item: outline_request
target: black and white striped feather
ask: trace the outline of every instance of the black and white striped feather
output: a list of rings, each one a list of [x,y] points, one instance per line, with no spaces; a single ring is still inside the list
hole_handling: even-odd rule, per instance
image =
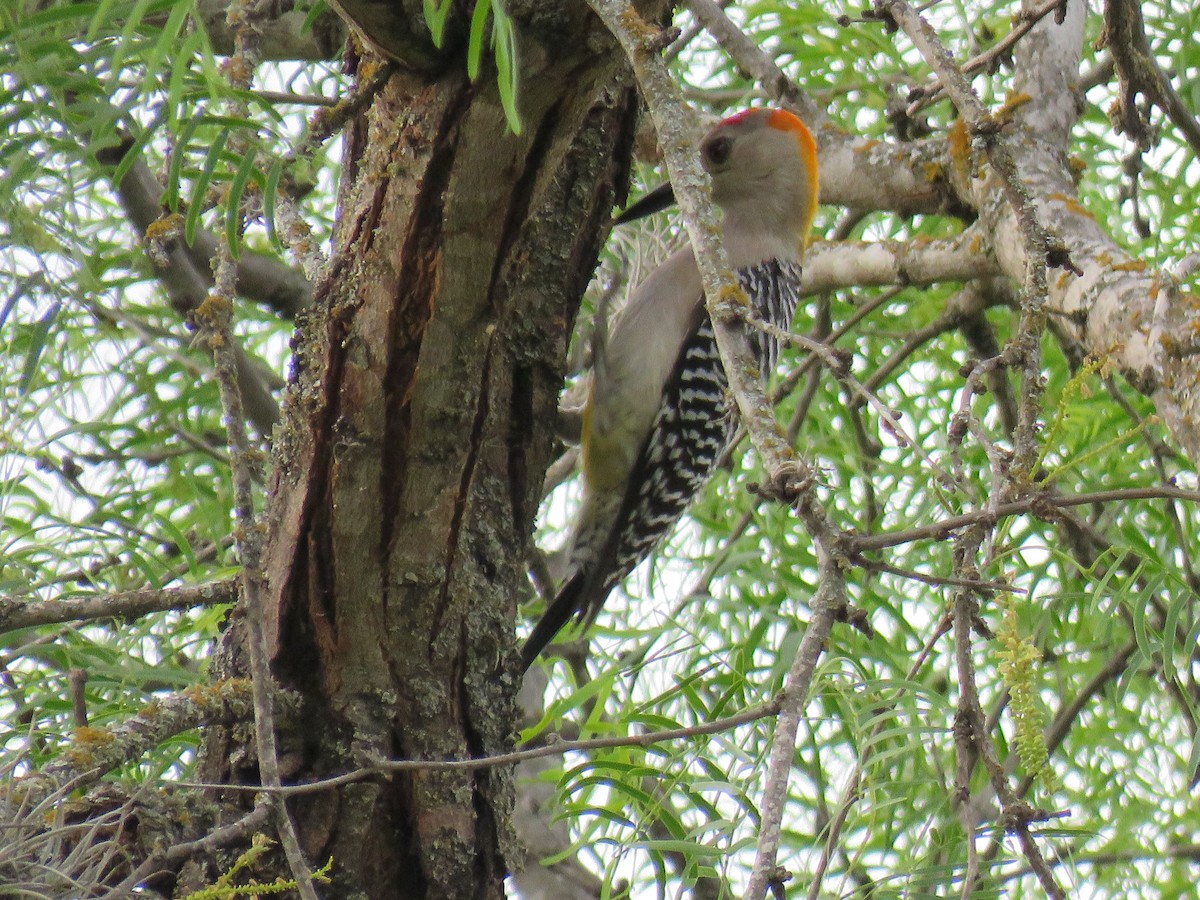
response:
[[[726,374],[721,363],[711,321],[706,314],[685,340],[663,390],[660,405],[631,472],[615,516],[574,537],[571,574],[523,647],[522,658],[525,669],[573,615],[590,624],[611,592],[667,535],[709,478],[736,431]],[[801,269],[800,262],[771,260],[738,270],[739,283],[748,295],[756,315],[785,331],[790,330],[799,297]],[[777,339],[752,328],[749,339],[765,380],[776,366],[779,350]]]

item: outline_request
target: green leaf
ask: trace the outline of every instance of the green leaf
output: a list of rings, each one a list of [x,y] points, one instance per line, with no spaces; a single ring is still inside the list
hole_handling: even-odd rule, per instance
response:
[[[184,112],[184,99],[189,90],[189,77],[191,73],[191,60],[202,54],[206,48],[207,36],[202,29],[193,32],[185,37],[178,51],[180,61],[172,68],[168,83],[165,104],[167,126],[172,130],[176,130],[180,119]]]
[[[251,147],[245,153],[230,185],[225,206],[225,221],[226,237],[233,259],[236,260],[240,258],[243,216],[242,199],[247,183],[255,172],[254,166],[257,156],[257,148]]]
[[[484,31],[492,5],[491,0],[476,0],[471,23],[468,47],[468,77],[472,80],[478,79],[485,45]]]
[[[185,240],[190,245],[195,242],[195,236],[204,207],[207,193],[232,128],[228,125],[221,128],[208,150],[202,169],[193,189],[192,198],[187,210],[185,221]]]
[[[170,211],[178,211],[180,196],[181,177],[188,151],[195,134],[205,119],[202,115],[197,114],[184,123],[183,127],[175,140],[169,162],[167,182],[165,186],[163,202]]]
[[[38,371],[39,363],[48,344],[52,328],[61,310],[61,303],[55,302],[48,311],[39,318],[30,335],[30,342],[18,387],[19,393],[25,395]]]
[[[495,49],[499,94],[509,127],[515,135],[522,134],[522,125],[518,105],[518,86],[519,78],[518,53],[515,29],[511,20],[505,12],[500,0],[493,0],[493,45]]]
[[[441,0],[440,6],[437,0],[423,0],[423,9],[426,22],[430,30],[434,46],[441,49],[443,42],[445,24],[452,5],[453,0]]]
[[[96,40],[101,31],[107,27],[112,17],[111,13],[118,0],[101,0],[96,5],[92,18],[84,37],[84,41],[91,42]]]
[[[161,118],[157,118],[138,132],[136,137],[112,173],[111,179],[114,184],[119,184],[129,172],[135,163],[142,159],[143,152],[162,123]]]
[[[310,34],[316,21],[325,13],[329,11],[328,4],[323,0],[318,0],[311,5],[308,11],[301,28],[301,32],[305,34]]]
[[[284,164],[282,160],[276,159],[268,171],[266,182],[263,191],[263,203],[264,217],[272,244],[278,249],[282,250],[282,244],[277,233],[276,216],[276,207],[280,182],[284,173]]]

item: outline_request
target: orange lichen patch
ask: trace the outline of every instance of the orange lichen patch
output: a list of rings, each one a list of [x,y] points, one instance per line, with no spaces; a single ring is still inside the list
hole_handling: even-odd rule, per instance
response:
[[[868,139],[859,143],[853,148],[855,153],[865,153],[873,149],[881,144],[880,141],[873,139]]]
[[[116,739],[112,733],[106,730],[87,726],[76,728],[73,734],[73,743],[63,753],[63,758],[73,765],[79,767],[89,766],[94,763],[96,751],[113,743]]]
[[[1108,266],[1112,264],[1113,260],[1112,255],[1106,252],[1099,253],[1096,258],[1098,263],[1103,266]]]
[[[144,238],[147,242],[158,241],[173,237],[183,233],[185,224],[184,216],[179,213],[173,213],[161,217],[148,225],[145,231]]]
[[[1077,156],[1071,156],[1068,160],[1068,167],[1073,175],[1079,175],[1088,169],[1088,162]]]
[[[1059,290],[1065,290],[1071,279],[1071,273],[1064,271],[1058,277],[1056,283],[1056,288]]]
[[[115,740],[115,736],[110,732],[106,730],[87,726],[81,726],[75,730],[73,735],[74,741],[78,744],[93,744],[101,746],[110,744]]]
[[[968,247],[970,253],[975,254],[981,252],[983,248],[983,242],[982,235],[975,233],[972,237]]]
[[[224,317],[232,314],[233,305],[230,299],[216,294],[209,294],[197,307],[194,314],[196,318],[214,320],[218,317]]]
[[[925,164],[923,173],[926,181],[932,183],[942,180],[944,177],[944,168],[939,164],[934,162],[930,162]]]
[[[1032,100],[1032,97],[1028,93],[1010,91],[1006,96],[1004,104],[995,112],[994,116],[1001,124],[1005,124],[1011,120],[1015,111]]]
[[[193,702],[199,705],[207,707],[214,704],[249,702],[252,698],[252,687],[248,679],[227,679],[210,684],[199,684],[191,686],[184,690],[184,695]]]
[[[206,697],[212,689],[211,686],[200,684],[187,687],[182,691],[183,695],[194,702],[199,703],[204,702]]]
[[[364,54],[360,57],[361,61],[358,66],[357,77],[362,79],[362,83],[368,83],[379,71],[386,62],[385,58],[381,55],[377,54]]]
[[[1124,262],[1113,265],[1112,268],[1114,271],[1133,272],[1141,272],[1147,270],[1147,265],[1143,260],[1132,259]]]
[[[248,60],[240,56],[234,56],[226,59],[221,68],[222,73],[231,81],[237,84],[248,84],[254,73],[253,67]]]
[[[137,715],[142,718],[149,719],[155,719],[161,712],[161,705],[156,701],[152,701],[138,710]]]
[[[1060,203],[1073,213],[1079,215],[1089,218],[1094,218],[1090,212],[1081,204],[1077,198],[1062,192],[1055,192],[1048,195],[1048,199]]]
[[[971,138],[966,123],[960,118],[951,127],[948,133],[947,139],[950,158],[956,175],[965,181],[970,178],[972,163]]]
[[[622,25],[638,42],[644,45],[642,49],[649,51],[659,36],[659,31],[643,19],[631,4],[621,11],[619,18]]]
[[[750,307],[750,301],[748,295],[740,286],[735,283],[726,283],[722,288],[719,299],[723,303],[728,303],[739,306],[746,307]]]

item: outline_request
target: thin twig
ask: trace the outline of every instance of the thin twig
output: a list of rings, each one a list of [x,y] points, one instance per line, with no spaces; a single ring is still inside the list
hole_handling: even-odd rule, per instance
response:
[[[826,570],[838,563],[828,555],[819,558],[820,583],[812,605],[813,613],[785,681],[784,704],[779,716],[769,752],[767,774],[760,808],[761,822],[756,858],[744,896],[748,900],[762,900],[769,886],[782,882],[782,875],[776,867],[789,779],[795,754],[796,738],[818,662],[828,642],[834,622],[848,606],[844,581],[839,574]]]
[[[368,106],[399,67],[396,62],[389,60],[371,70],[356,86],[353,94],[330,107],[319,109],[309,121],[307,134],[282,159],[285,173],[293,171],[297,160],[311,158],[317,148]],[[279,238],[297,259],[309,281],[316,286],[328,270],[328,259],[312,239],[311,228],[288,191],[280,189],[275,198]],[[261,198],[253,194],[250,201],[260,205]],[[261,209],[256,205],[255,212],[260,213]]]
[[[181,863],[201,853],[206,853],[242,840],[265,825],[271,814],[270,802],[263,802],[256,805],[254,809],[234,822],[215,830],[204,837],[193,841],[176,844],[165,850],[157,852],[148,857],[115,888],[104,896],[104,900],[117,900],[131,896],[138,886],[156,873],[159,867]]]
[[[1047,817],[1014,794],[990,735],[979,697],[971,636],[980,627],[979,606],[974,592],[962,591],[955,596],[953,607],[953,628],[959,699],[954,731],[958,762],[955,784],[958,802],[965,803],[970,799],[971,773],[977,760],[982,762],[990,785],[1001,805],[1003,830],[1017,836],[1025,856],[1047,894],[1056,900],[1065,900],[1066,895],[1047,863],[1029,828],[1030,823]],[[956,574],[974,572],[982,545],[990,535],[994,523],[990,521],[971,527],[956,539],[954,553]],[[962,896],[969,896],[972,885],[969,881]],[[974,842],[973,832],[967,839]]]
[[[806,350],[826,365],[855,398],[855,403],[870,406],[896,440],[898,445],[917,455],[931,471],[941,476],[931,481],[935,494],[946,510],[950,511],[954,507],[949,500],[938,488],[949,475],[906,430],[896,417],[891,408],[874,392],[849,373],[847,355],[842,354],[830,347],[828,341],[819,341],[785,331],[777,326],[753,315],[743,313],[743,319],[748,325],[769,335],[781,344],[788,344]]]
[[[739,68],[762,85],[773,98],[790,107],[808,123],[814,125],[823,117],[820,109],[795,81],[789,78],[767,54],[731,20],[714,0],[687,0],[687,6],[695,18],[717,41]]]
[[[692,726],[654,731],[631,735],[567,741],[548,734],[543,745],[496,755],[457,760],[403,760],[379,759],[359,768],[336,776],[302,784],[269,787],[248,785],[217,785],[195,782],[163,782],[163,786],[170,786],[203,789],[218,788],[224,791],[260,791],[288,797],[321,792],[383,774],[412,771],[449,772],[473,771],[513,765],[539,758],[564,755],[569,753],[628,747],[650,747],[664,742],[725,732],[749,723],[778,715],[784,699],[781,694],[769,702],[752,707],[730,716]]]
[[[77,787],[94,783],[110,771],[136,760],[171,737],[198,726],[216,724],[231,725],[247,721],[253,717],[252,687],[246,680],[226,680],[155,700],[137,714],[112,727],[82,732],[53,760],[44,766],[41,773],[48,785],[72,784]],[[295,709],[294,695],[286,695],[288,706]]]
[[[1102,39],[1112,55],[1120,82],[1117,110],[1114,115],[1119,127],[1137,141],[1143,149],[1148,149],[1153,139],[1149,125],[1138,108],[1136,97],[1140,92],[1165,112],[1168,118],[1181,132],[1195,154],[1200,154],[1200,122],[1189,109],[1159,65],[1147,39],[1140,3],[1129,0],[1106,0],[1104,7],[1105,28]]]
[[[235,362],[232,323],[236,265],[227,230],[223,230],[215,267],[214,293],[197,312],[197,321],[213,355],[230,447],[234,492],[235,537],[242,566],[241,581],[255,717],[255,735],[261,780],[268,789],[281,786],[276,742],[272,676],[263,622],[261,566],[264,536],[254,508],[253,470],[261,464],[260,452],[252,447],[241,416],[241,397]],[[235,0],[229,6],[228,21],[235,34],[235,51],[226,69],[232,86],[243,91],[250,90],[258,55],[255,24],[267,11],[269,0]],[[301,897],[305,900],[319,900],[283,797],[270,795],[279,839]],[[249,142],[242,131],[235,131],[230,148],[239,155],[249,152]],[[246,118],[250,111],[244,99],[230,100],[229,115]],[[233,211],[237,218],[237,240],[246,224],[242,210]],[[238,202],[227,193],[225,203]]]
[[[696,22],[683,30],[680,36],[673,41],[664,53],[664,58],[668,60],[674,60],[686,49],[694,39],[706,30],[701,23]],[[723,9],[729,6],[734,0],[719,0],[718,4],[719,8]]]
[[[997,504],[993,510],[977,511],[945,519],[935,524],[897,531],[865,535],[850,535],[843,540],[846,552],[855,553],[886,548],[925,539],[946,539],[956,531],[994,517],[1004,518],[1042,509],[1060,509],[1096,503],[1121,503],[1135,500],[1170,499],[1200,503],[1200,492],[1164,485],[1159,486],[1118,489],[1069,495],[1058,495],[1051,493],[1034,494],[1020,499]]]
[[[283,91],[260,90],[253,91],[254,96],[259,99],[274,104],[290,104],[303,106],[334,107],[340,102],[338,98],[309,94],[300,94]]]
[[[1069,866],[1073,868],[1080,865],[1102,866],[1134,863],[1143,861],[1157,865],[1168,859],[1188,860],[1200,863],[1200,843],[1178,844],[1167,843],[1161,846],[1150,847],[1144,850],[1112,851],[1102,851],[1091,853],[1072,852],[1054,857],[1047,864],[1053,867]],[[1027,865],[999,875],[1000,881],[1012,881],[1025,877],[1033,872],[1033,868]],[[1127,868],[1121,874],[1128,873]]]
[[[683,103],[679,92],[658,52],[661,46],[660,33],[623,0],[589,0],[590,4],[617,39],[629,59],[656,126],[668,170],[696,258],[720,357],[738,410],[770,479],[769,492],[792,503],[812,539],[821,579],[813,604],[813,615],[793,661],[786,684],[784,705],[773,737],[763,799],[758,851],[746,892],[748,900],[763,898],[769,882],[777,881],[776,861],[796,735],[820,655],[826,646],[834,620],[846,610],[845,580],[835,551],[840,536],[815,498],[816,473],[785,441],[758,375],[747,335],[741,321],[745,297],[730,267],[719,239],[720,229],[715,211],[708,200],[709,180],[700,166],[694,143],[695,113]]]
[[[1018,14],[1019,20],[1009,34],[987,49],[968,60],[962,65],[961,70],[964,74],[971,74],[991,65],[995,61],[1009,52],[1042,18],[1063,6],[1063,0],[1046,0],[1041,6],[1027,12],[1023,11]],[[923,108],[939,99],[945,93],[940,79],[934,79],[931,83],[913,89],[909,96],[910,104],[905,111],[909,117],[916,115]]]
[[[956,587],[980,591],[1020,594],[1027,593],[1025,589],[1017,588],[1002,582],[959,578],[951,576],[938,576],[899,567],[885,562],[868,560],[855,560],[858,564],[868,571],[878,571],[938,587]]]
[[[1052,250],[1059,264],[1069,265],[1065,249],[1053,242],[1038,218],[1036,208],[1019,174],[1015,158],[1007,140],[1000,134],[1003,123],[986,110],[932,27],[904,0],[874,0],[875,15],[887,21],[893,22],[909,36],[914,45],[939,77],[971,136],[981,139],[992,168],[999,177],[1001,190],[1015,214],[1025,251],[1025,268],[1020,320],[1009,350],[1011,357],[1021,368],[1022,387],[1017,426],[1013,438],[1014,450],[1012,470],[1015,483],[1028,476],[1037,460],[1037,424],[1042,393],[1040,336],[1045,326],[1045,305],[1048,297],[1047,264]]]
[[[881,744],[875,739],[890,724],[886,718],[880,717],[867,740],[863,742],[863,749],[839,799],[836,811],[829,823],[825,839],[822,843],[821,855],[813,872],[807,896],[808,900],[816,900],[820,897],[823,880],[852,807],[861,798],[860,789],[862,778],[870,761]],[[943,620],[936,628],[914,661],[906,677],[906,683],[913,684],[926,663],[931,657],[935,646],[950,629],[949,621]],[[896,692],[897,702],[907,688],[902,688]]]

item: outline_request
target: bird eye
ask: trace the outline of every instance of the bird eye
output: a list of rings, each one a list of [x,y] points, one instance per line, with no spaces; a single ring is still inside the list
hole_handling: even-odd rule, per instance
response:
[[[728,161],[732,146],[732,139],[722,136],[710,140],[704,147],[704,155],[711,164],[718,166],[722,166]]]

